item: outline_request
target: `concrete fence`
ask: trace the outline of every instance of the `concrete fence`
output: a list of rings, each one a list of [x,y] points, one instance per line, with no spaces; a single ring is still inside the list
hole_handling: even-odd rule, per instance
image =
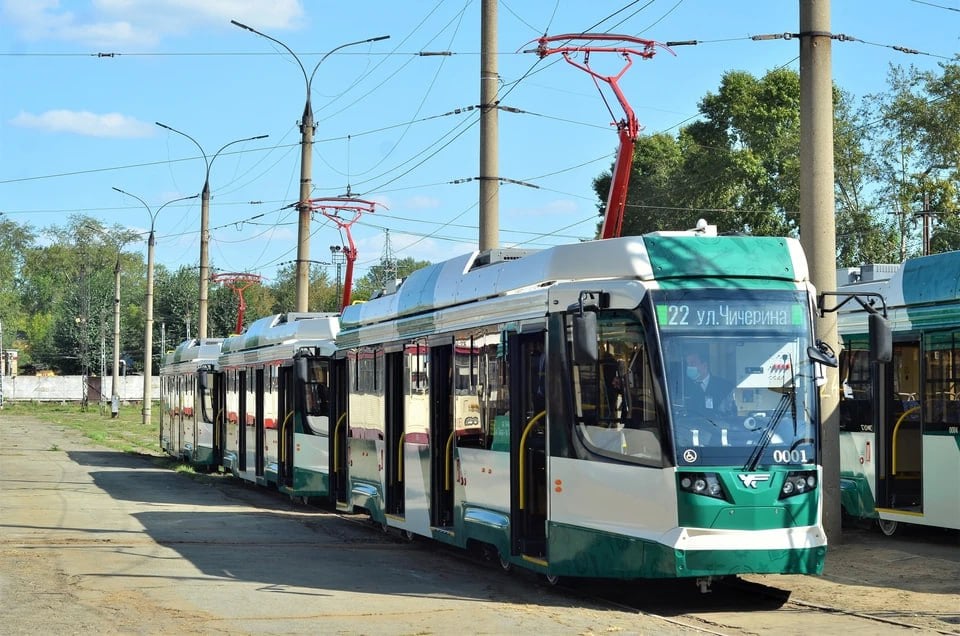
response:
[[[2,378],[2,395],[4,401],[57,401],[80,402],[85,392],[89,402],[98,402],[102,399],[109,402],[112,395],[112,377],[55,376],[47,377],[17,375]],[[141,402],[143,397],[143,375],[132,375],[119,378],[118,391],[121,402]],[[154,401],[158,400],[160,395],[159,377],[153,375],[151,386],[151,396]]]

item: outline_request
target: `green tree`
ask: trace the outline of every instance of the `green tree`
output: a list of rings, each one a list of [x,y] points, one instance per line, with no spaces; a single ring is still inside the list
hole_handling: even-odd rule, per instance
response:
[[[3,341],[0,345],[2,349],[15,348],[21,351],[21,363],[29,363],[29,342],[20,337],[26,334],[29,314],[23,311],[21,300],[23,294],[25,262],[28,254],[34,247],[35,236],[31,227],[27,224],[21,225],[0,213],[0,321],[3,327]]]
[[[329,312],[339,312],[339,301],[336,297],[336,282],[324,266],[317,264],[313,264],[310,269],[310,281],[308,297],[308,306],[310,311]],[[296,306],[296,268],[294,263],[287,263],[278,268],[276,278],[270,285],[275,301],[272,313],[282,313],[292,311]]]
[[[834,137],[834,161],[836,189],[835,204],[837,252],[837,263],[839,267],[855,266],[866,263],[898,262],[899,229],[892,216],[885,213],[876,196],[870,194],[879,171],[876,161],[868,152],[869,138],[869,122],[874,115],[867,107],[856,107],[850,94],[836,89],[834,100],[835,114]]]
[[[915,68],[892,67],[888,74],[889,90],[869,97],[875,105],[874,124],[871,128],[874,155],[880,167],[877,177],[879,190],[892,213],[898,216],[901,236],[900,258],[921,253],[923,244],[922,223],[916,223],[917,216],[924,211],[924,200],[934,214],[928,217],[931,253],[960,249],[960,236],[957,232],[958,191],[956,187],[960,157],[960,65],[956,62],[940,64],[940,71],[920,71]]]
[[[411,273],[430,264],[429,261],[419,261],[409,257],[390,262],[381,262],[371,267],[363,277],[355,281],[353,288],[352,300],[367,300],[380,294],[391,278],[402,279]]]
[[[777,69],[759,78],[738,70],[723,74],[718,91],[708,93],[700,102],[701,119],[681,128],[675,138],[663,133],[640,138],[636,144],[623,233],[640,234],[656,230],[692,228],[701,217],[718,226],[720,233],[743,232],[759,235],[799,235],[799,75],[793,70]],[[879,168],[865,150],[871,145],[864,125],[869,111],[856,108],[850,96],[835,90],[835,140],[838,240],[838,260],[842,265],[886,259],[895,247],[896,230],[877,206],[874,180]],[[610,172],[595,179],[593,187],[603,202],[609,192]]]
[[[173,350],[181,342],[189,337],[196,337],[199,297],[198,267],[182,266],[172,272],[161,264],[155,268],[154,293],[154,314],[155,326],[158,331],[154,333],[154,342],[158,344],[165,340],[165,350],[161,351],[161,355]]]

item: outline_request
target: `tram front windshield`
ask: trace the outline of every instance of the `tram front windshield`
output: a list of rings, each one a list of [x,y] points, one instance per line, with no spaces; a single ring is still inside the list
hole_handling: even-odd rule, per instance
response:
[[[804,292],[735,290],[725,293],[675,290],[655,293],[653,300],[661,341],[677,466],[743,466],[746,471],[773,465],[799,465],[816,463],[817,435],[813,364],[806,355],[810,330],[808,306]]]

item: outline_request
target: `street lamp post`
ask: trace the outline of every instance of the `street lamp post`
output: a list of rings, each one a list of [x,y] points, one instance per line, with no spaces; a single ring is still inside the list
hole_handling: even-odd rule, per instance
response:
[[[111,417],[116,418],[119,414],[119,364],[120,342],[120,287],[121,259],[122,249],[131,238],[129,237],[117,239],[117,253],[114,270],[114,328],[113,332],[114,340],[113,347],[111,399]],[[88,228],[99,233],[103,236],[108,237],[103,231],[91,225],[87,225]]]
[[[152,409],[152,394],[153,334],[153,306],[154,272],[155,224],[156,219],[162,209],[171,203],[198,198],[197,194],[190,196],[177,198],[163,203],[154,213],[144,199],[118,188],[112,187],[116,191],[136,199],[146,208],[151,220],[148,242],[147,266],[146,313],[146,322],[144,338],[144,379],[142,409],[142,424],[148,427],[151,423]]]
[[[200,253],[198,338],[203,341],[207,336],[207,314],[209,275],[209,204],[210,196],[209,177],[211,168],[214,161],[223,150],[232,145],[243,142],[268,138],[267,134],[235,140],[224,145],[208,159],[203,147],[191,136],[181,131],[159,122],[154,122],[159,126],[172,132],[182,135],[194,143],[200,151],[205,163],[205,180],[201,195],[201,234],[200,238],[201,246]]]
[[[299,219],[298,228],[298,246],[296,268],[296,312],[308,312],[309,284],[309,259],[310,249],[309,245],[311,213],[309,202],[312,186],[312,149],[315,127],[311,102],[311,87],[313,78],[320,65],[333,53],[347,47],[389,39],[389,35],[380,36],[343,44],[332,49],[322,56],[309,76],[298,56],[284,43],[268,35],[232,19],[232,24],[265,38],[283,47],[293,57],[300,67],[305,81],[306,95],[304,109],[300,124],[301,138],[301,167],[300,196],[298,204]]]

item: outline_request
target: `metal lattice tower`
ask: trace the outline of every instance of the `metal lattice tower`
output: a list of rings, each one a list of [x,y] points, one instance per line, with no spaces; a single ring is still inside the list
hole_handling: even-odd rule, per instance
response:
[[[384,249],[381,256],[382,278],[379,282],[380,287],[386,287],[388,283],[394,281],[397,277],[397,263],[393,253],[389,229],[385,229]]]

